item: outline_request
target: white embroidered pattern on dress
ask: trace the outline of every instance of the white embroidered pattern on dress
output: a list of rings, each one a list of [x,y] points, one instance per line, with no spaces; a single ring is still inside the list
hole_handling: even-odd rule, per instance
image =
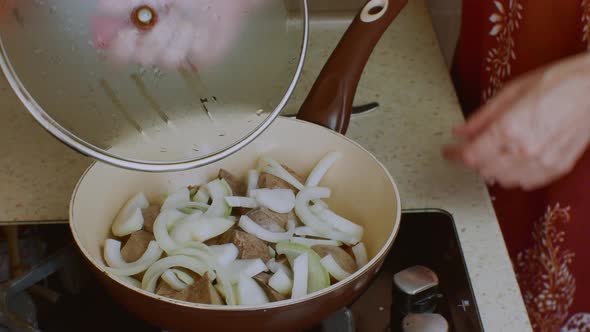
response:
[[[489,34],[495,37],[497,46],[489,50],[485,59],[485,70],[490,73],[488,84],[483,90],[482,97],[484,102],[493,97],[496,93],[503,85],[505,78],[511,74],[511,62],[516,59],[515,46],[513,35],[515,31],[519,29],[523,7],[520,0],[508,0],[508,4],[506,7],[501,1],[495,0],[493,2],[497,10],[489,17],[492,27]]]
[[[527,308],[531,322],[535,331],[559,331],[569,316],[569,311],[574,299],[576,284],[575,280],[569,269],[574,257],[574,253],[562,247],[565,240],[565,232],[561,230],[564,225],[570,222],[570,208],[561,208],[558,203],[554,208],[548,208],[544,218],[535,223],[532,235],[534,245],[517,256],[516,268],[517,276]]]
[[[587,49],[590,49],[590,0],[583,0],[581,1],[582,11],[582,16],[581,18],[583,31],[582,29],[582,41],[586,43],[587,47]]]
[[[565,325],[561,328],[560,332],[590,332],[590,313],[577,313],[571,317]]]

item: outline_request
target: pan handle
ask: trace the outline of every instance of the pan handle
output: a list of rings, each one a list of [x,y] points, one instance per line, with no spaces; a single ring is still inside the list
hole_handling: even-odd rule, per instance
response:
[[[370,56],[383,34],[407,3],[407,0],[370,0],[355,18],[323,68],[306,99],[299,110],[297,117],[299,119],[318,124],[344,134],[347,130],[352,110],[352,106],[359,81]]]

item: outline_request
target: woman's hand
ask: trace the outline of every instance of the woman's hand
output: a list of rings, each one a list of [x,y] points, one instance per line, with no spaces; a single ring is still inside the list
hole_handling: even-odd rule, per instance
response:
[[[166,67],[177,67],[189,64],[196,66],[211,64],[224,55],[240,33],[240,27],[249,10],[266,0],[103,0],[98,0],[97,13],[93,21],[93,32],[96,46],[104,50],[111,59],[120,63],[136,62],[145,65],[158,65]],[[131,18],[134,11],[139,6],[149,6],[155,13],[155,24],[148,30],[138,29]]]
[[[464,142],[444,148],[444,154],[448,159],[460,162],[477,171],[491,184],[497,182],[505,188],[514,188],[519,187],[526,190],[533,190],[548,184],[571,171],[590,143],[590,55],[581,55],[526,75],[511,82],[462,126],[456,128],[454,134]]]

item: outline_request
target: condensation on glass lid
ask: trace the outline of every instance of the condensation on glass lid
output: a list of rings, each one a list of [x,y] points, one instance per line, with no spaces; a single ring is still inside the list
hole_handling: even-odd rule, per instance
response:
[[[43,126],[63,141],[87,155],[122,167],[161,170],[172,164],[176,170],[189,165],[193,167],[217,152],[234,152],[252,139],[276,117],[290,97],[300,73],[307,30],[304,1],[243,0],[240,4],[261,1],[255,9],[235,11],[235,0],[148,0],[141,2],[134,0],[38,0],[34,1],[12,1],[14,9],[0,21],[0,37],[4,51],[4,71],[14,89],[27,108]],[[160,47],[159,41],[166,40],[173,46],[184,35],[173,33],[171,38],[161,38],[162,29],[174,27],[200,38],[197,30],[179,28],[193,21],[192,11],[217,13],[210,19],[200,14],[199,24],[208,22],[221,29],[207,36],[226,33],[231,24],[236,28],[223,46],[214,38],[202,51],[214,61],[187,61],[181,66],[171,65],[161,55],[168,51],[177,52],[177,47]],[[173,11],[162,10],[162,3],[183,4]],[[149,30],[140,29],[131,22],[133,18],[145,25],[153,25]],[[144,43],[134,43],[139,39],[156,42],[158,47],[149,47]],[[117,55],[123,45],[131,52],[122,58]],[[212,5],[206,8],[198,7],[197,3]],[[107,2],[116,7],[103,7]],[[240,18],[224,22],[224,18]],[[287,2],[300,5],[288,7]],[[181,60],[188,55],[180,52]],[[159,164],[148,167],[151,162]]]
[[[249,111],[220,113],[216,117],[213,113],[208,121],[204,121],[202,116],[184,118],[180,121],[170,120],[149,128],[141,128],[138,133],[137,128],[128,130],[126,135],[118,136],[113,145],[108,148],[109,153],[119,156],[124,156],[139,161],[146,161],[165,162],[171,160],[189,160],[199,157],[214,154],[238,141],[249,132],[254,131],[260,123],[259,117],[267,118],[269,114],[260,110],[256,112],[250,111],[255,108],[251,106],[240,105],[232,107],[243,109],[249,109]],[[236,113],[241,115],[236,119]]]

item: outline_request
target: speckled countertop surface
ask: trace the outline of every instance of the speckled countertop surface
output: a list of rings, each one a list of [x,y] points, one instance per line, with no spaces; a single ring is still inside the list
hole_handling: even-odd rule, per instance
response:
[[[456,220],[462,245],[486,331],[529,331],[530,327],[502,237],[485,186],[476,176],[444,161],[440,153],[441,145],[452,140],[450,133],[452,127],[463,120],[452,85],[434,34],[429,16],[423,0],[410,1],[396,22],[388,31],[374,53],[362,79],[356,99],[356,104],[377,101],[382,105],[378,111],[352,119],[348,135],[374,153],[388,168],[398,183],[404,208],[442,208],[452,213]],[[11,91],[3,78],[0,87],[0,223],[58,222],[66,219],[69,198],[77,180],[90,161],[76,154],[55,140],[32,121]],[[331,21],[319,20],[313,23],[308,58],[301,82],[287,110],[296,110],[346,27],[346,21]]]

